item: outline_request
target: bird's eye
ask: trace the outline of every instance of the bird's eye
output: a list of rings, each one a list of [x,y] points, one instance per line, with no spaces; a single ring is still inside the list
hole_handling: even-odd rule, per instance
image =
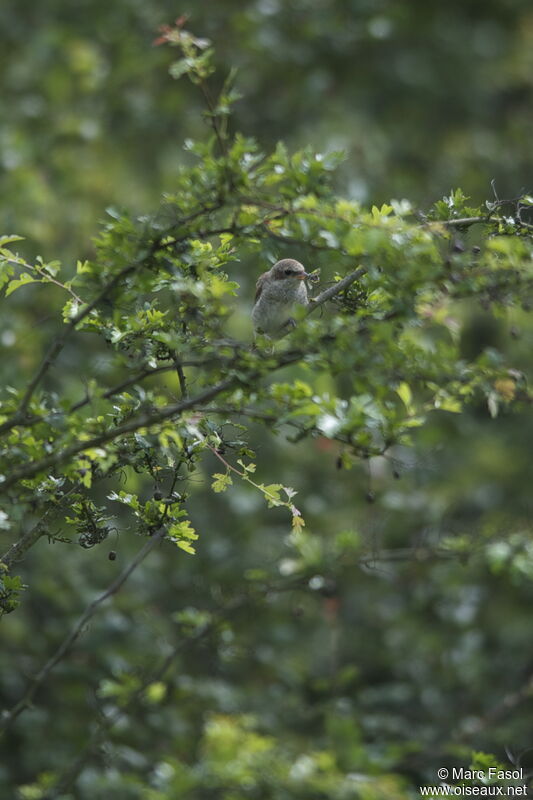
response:
[[[285,275],[288,276],[292,275],[293,273],[294,272],[290,269],[286,269],[285,271]]]

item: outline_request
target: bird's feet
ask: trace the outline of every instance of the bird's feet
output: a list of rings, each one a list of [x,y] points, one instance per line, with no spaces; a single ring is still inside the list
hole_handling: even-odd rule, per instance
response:
[[[295,328],[297,323],[296,322],[292,317],[289,317],[279,328],[279,333],[286,333]]]

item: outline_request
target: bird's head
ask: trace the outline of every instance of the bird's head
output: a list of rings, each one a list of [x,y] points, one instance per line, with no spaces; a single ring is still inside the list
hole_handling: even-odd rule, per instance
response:
[[[293,282],[302,281],[310,277],[301,263],[293,259],[282,259],[275,264],[271,269],[271,275],[273,280],[280,281],[288,281]]]

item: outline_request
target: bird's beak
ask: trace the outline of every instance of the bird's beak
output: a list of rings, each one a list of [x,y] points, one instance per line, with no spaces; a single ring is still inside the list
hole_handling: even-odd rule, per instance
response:
[[[309,273],[305,272],[298,274],[297,278],[302,281],[305,280],[310,277]]]

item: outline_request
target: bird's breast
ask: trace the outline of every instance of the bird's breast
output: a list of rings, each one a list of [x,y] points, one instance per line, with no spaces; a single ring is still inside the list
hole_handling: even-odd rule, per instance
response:
[[[287,321],[295,304],[308,304],[307,289],[302,281],[294,285],[291,281],[290,285],[285,281],[272,281],[269,285],[263,287],[261,294],[252,311],[252,317],[255,328],[270,333],[280,329]]]

